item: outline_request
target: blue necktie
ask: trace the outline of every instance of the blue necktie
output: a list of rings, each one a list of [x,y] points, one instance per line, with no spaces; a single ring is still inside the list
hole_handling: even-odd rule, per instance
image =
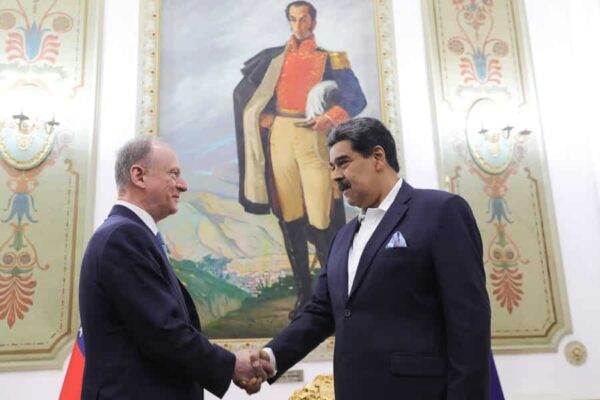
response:
[[[167,246],[163,239],[161,234],[159,233],[161,232],[157,232],[156,237],[164,253],[168,260],[169,255],[169,251]]]
[[[169,262],[166,269],[167,273],[170,283],[174,290],[178,301],[182,309],[185,318],[189,323],[189,317],[182,292],[179,283],[172,267]],[[168,262],[169,259],[168,255],[169,253],[168,248],[161,235],[159,231],[156,235],[157,240],[161,247],[164,253],[165,257]]]

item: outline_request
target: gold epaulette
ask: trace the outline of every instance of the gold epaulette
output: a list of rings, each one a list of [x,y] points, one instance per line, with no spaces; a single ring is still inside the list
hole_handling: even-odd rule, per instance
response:
[[[331,64],[333,69],[347,69],[351,67],[350,63],[348,59],[347,54],[346,52],[329,52],[329,56]]]

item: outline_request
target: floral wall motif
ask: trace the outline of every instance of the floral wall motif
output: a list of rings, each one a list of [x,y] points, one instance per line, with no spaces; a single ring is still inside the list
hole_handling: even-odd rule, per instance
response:
[[[92,148],[94,127],[96,55],[99,4],[75,0],[5,0],[0,5],[0,198],[0,340],[0,368],[40,367],[61,364],[60,352],[75,334],[78,327],[77,291],[78,269],[83,247],[90,232],[93,200],[89,182],[93,168]]]
[[[432,81],[436,108],[439,164],[442,183],[448,190],[460,194],[468,200],[477,218],[484,242],[484,262],[493,314],[492,333],[496,349],[554,349],[561,336],[571,330],[552,206],[546,172],[543,142],[526,43],[518,0],[428,0],[427,4],[429,36],[431,45]]]

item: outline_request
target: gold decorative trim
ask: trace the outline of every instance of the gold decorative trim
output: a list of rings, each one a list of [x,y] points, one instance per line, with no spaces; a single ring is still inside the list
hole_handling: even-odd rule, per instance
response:
[[[400,108],[399,101],[398,85],[396,61],[395,36],[395,32],[393,18],[393,1],[389,0],[375,0],[374,5],[377,53],[379,70],[380,102],[382,117],[383,122],[394,136],[396,140],[396,145],[399,152],[399,159],[401,170],[406,171],[403,153],[401,126],[399,112]]]
[[[313,381],[306,385],[301,389],[295,391],[289,400],[335,400],[334,389],[334,378],[332,374],[323,374],[317,376]]]
[[[160,22],[161,0],[142,0],[140,18],[140,88],[138,113],[139,117],[139,132],[143,135],[158,136],[158,113],[160,78]],[[382,119],[396,139],[398,149],[402,149],[402,139],[399,112],[399,100],[396,70],[395,48],[392,0],[373,0],[375,33],[379,75],[380,102]],[[214,340],[214,342],[232,351],[263,346],[270,338],[254,338],[252,339],[236,339]],[[334,346],[334,338],[329,338],[308,355],[305,360],[314,361],[331,360]],[[404,159],[399,152],[399,162],[402,170],[405,170]]]
[[[140,133],[144,135],[158,136],[158,110],[159,88],[159,77],[160,63],[159,59],[160,39],[160,11],[161,7],[160,0],[142,0],[140,16],[140,44],[141,48],[140,55],[141,76],[139,85],[140,91],[139,99],[140,97],[139,115]]]
[[[584,364],[587,360],[587,354],[588,356],[587,350],[584,344],[578,341],[572,341],[566,345],[564,352],[566,358],[569,363],[575,366],[580,366]]]
[[[272,338],[254,338],[250,339],[221,339],[211,340],[211,342],[215,343],[233,352],[249,349],[255,349],[264,346]],[[330,337],[323,342],[307,356],[303,361],[330,361],[332,358],[335,341],[334,337]]]
[[[329,52],[329,56],[331,61],[332,68],[335,69],[346,69],[351,67],[350,61],[348,60],[347,53],[345,52]]]
[[[16,158],[6,146],[1,135],[0,136],[0,159],[3,159],[9,166],[18,170],[22,170],[24,171],[33,169],[43,163],[49,155],[52,150],[52,147],[54,143],[54,136],[51,132],[47,137],[43,147],[32,157],[26,160],[20,160]]]

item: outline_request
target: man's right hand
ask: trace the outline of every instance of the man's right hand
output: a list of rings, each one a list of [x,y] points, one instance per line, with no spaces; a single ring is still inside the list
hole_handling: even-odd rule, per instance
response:
[[[275,373],[274,372],[268,360],[270,358],[266,354],[266,361],[263,355],[256,352],[252,352],[248,350],[244,350],[236,353],[236,362],[235,364],[233,380],[236,385],[245,390],[249,394],[254,394],[260,390],[262,382]]]
[[[263,361],[268,364],[271,372],[268,376],[269,378],[274,375],[274,371],[272,369],[271,365],[271,361],[268,353],[263,349],[261,349],[259,353],[259,357],[261,361]]]

